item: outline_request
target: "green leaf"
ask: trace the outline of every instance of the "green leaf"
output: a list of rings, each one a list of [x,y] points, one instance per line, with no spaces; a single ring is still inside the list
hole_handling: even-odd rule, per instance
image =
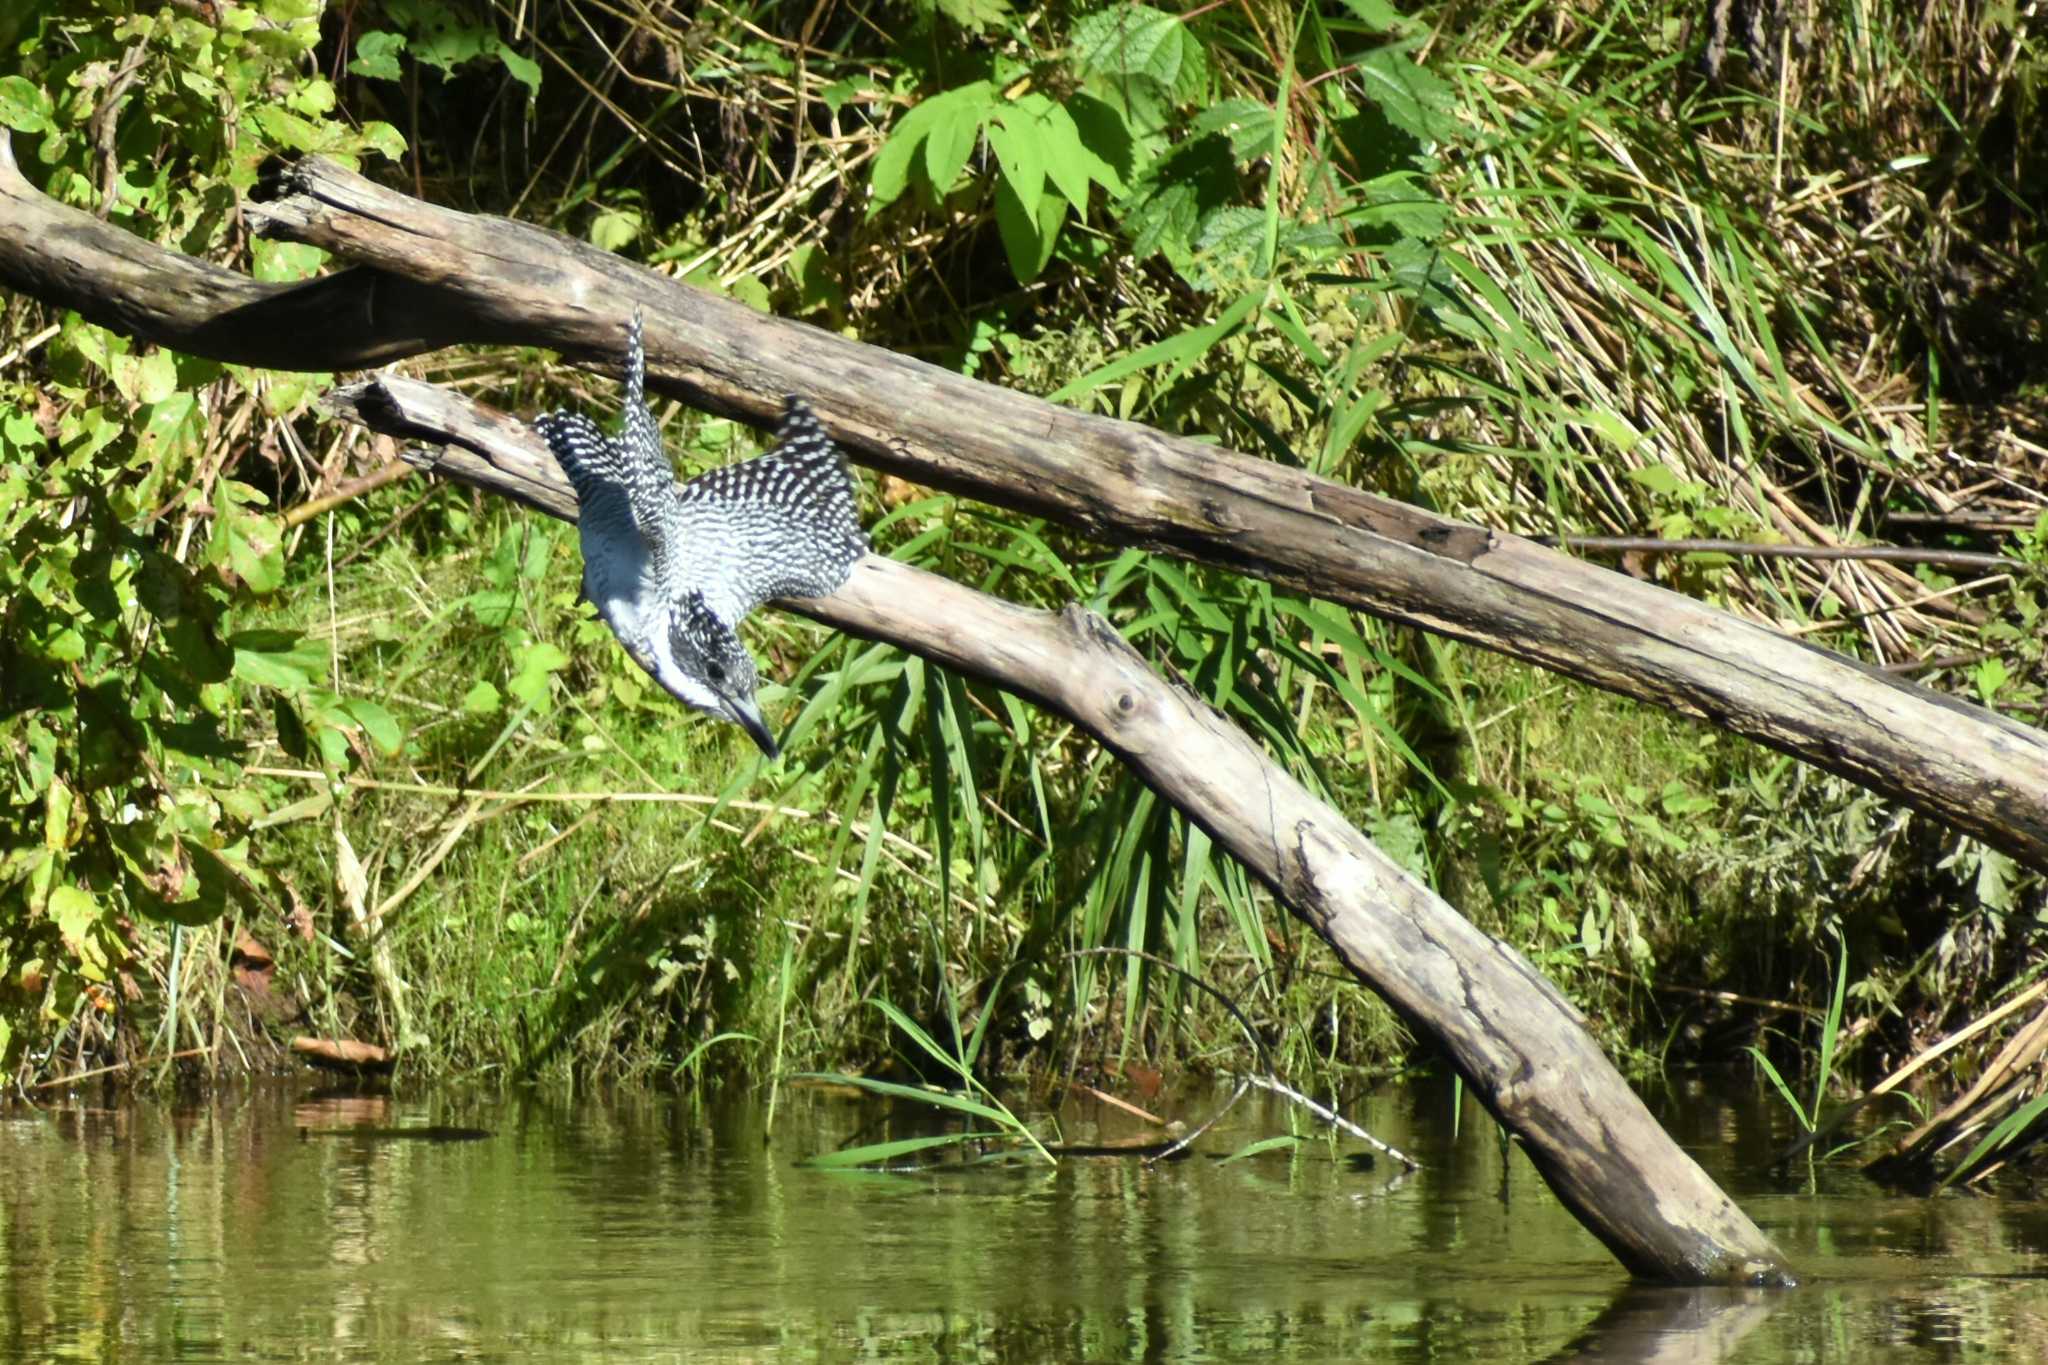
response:
[[[106,980],[107,959],[103,950],[91,934],[100,917],[100,906],[92,894],[69,883],[53,888],[45,909],[59,931],[66,946],[75,957],[81,974],[92,980]]]
[[[1121,4],[1085,16],[1073,26],[1069,46],[1070,59],[1083,74],[1097,73],[1115,77],[1141,77],[1171,89],[1179,80],[1184,53],[1179,18],[1141,4]]]
[[[992,25],[998,25],[1010,17],[1011,10],[1007,0],[936,0],[939,11],[962,28],[977,34]]]
[[[496,713],[502,707],[502,698],[497,688],[489,680],[480,680],[465,693],[462,703],[463,709],[468,714],[481,716]]]
[[[276,241],[260,238],[251,242],[252,275],[260,281],[283,283],[309,279],[319,274],[328,257],[324,250],[308,244]]]
[[[50,132],[54,126],[51,119],[52,104],[48,93],[39,86],[19,75],[0,77],[0,124],[30,134]]]
[[[1447,83],[1408,57],[1403,45],[1391,45],[1372,50],[1357,61],[1356,68],[1362,87],[1391,124],[1426,144],[1452,141],[1460,130],[1454,116],[1456,101],[1455,92]]]
[[[281,530],[274,518],[237,508],[224,510],[220,520],[226,537],[227,559],[232,570],[252,592],[262,596],[274,592],[282,583],[284,574],[283,543]]]
[[[1035,221],[1045,177],[1045,166],[1038,123],[1029,113],[1013,106],[1003,110],[987,128],[988,137],[1004,176],[1025,218]]]
[[[1013,272],[1020,283],[1027,283],[1036,278],[1050,259],[1066,216],[1067,201],[1058,193],[1044,193],[1039,196],[1035,212],[1027,212],[1018,201],[1008,180],[998,183],[995,199],[997,225]]]
[[[1143,169],[1123,216],[1124,228],[1131,238],[1131,253],[1140,260],[1160,251],[1178,263],[1184,259],[1201,224],[1209,214],[1237,199],[1238,175],[1228,140],[1217,133],[1191,140]]]
[[[1242,164],[1270,152],[1275,126],[1275,112],[1271,105],[1248,99],[1233,99],[1220,102],[1197,113],[1190,122],[1190,129],[1197,134],[1219,133],[1229,140],[1234,158]]]
[[[1061,107],[1073,125],[1082,148],[1089,176],[1109,189],[1114,196],[1121,197],[1129,192],[1128,182],[1135,165],[1134,138],[1122,112],[1110,104],[1086,94],[1074,94]],[[1077,206],[1085,201],[1075,199]]]
[[[1627,469],[1624,476],[1655,494],[1668,497],[1675,495],[1687,484],[1678,474],[1663,464],[1651,464]]]
[[[230,637],[226,643],[233,653],[233,674],[243,681],[289,693],[299,693],[311,688],[311,678],[323,670],[325,660],[317,645],[296,635],[273,632],[241,632]]]
[[[270,143],[285,150],[305,153],[324,150],[329,139],[329,132],[324,126],[292,112],[280,104],[259,104],[247,112],[247,116]]]
[[[996,94],[992,82],[981,80],[949,90],[921,102],[899,120],[876,158],[870,177],[870,217],[903,194],[923,143],[942,122],[971,111],[978,124]]]
[[[1943,1189],[1959,1179],[1972,1178],[1978,1167],[1995,1151],[2005,1148],[2048,1115],[2048,1095],[2040,1095],[2004,1118],[1959,1162],[1945,1175],[1941,1183]]]
[[[1271,1151],[1292,1149],[1301,1145],[1301,1139],[1291,1135],[1278,1135],[1251,1142],[1224,1157],[1219,1164],[1229,1164]]]
[[[1418,27],[1418,21],[1401,13],[1385,0],[1344,0],[1345,5],[1362,22],[1375,31],[1385,33],[1402,33],[1411,31]]]
[[[366,736],[377,749],[387,756],[395,755],[402,750],[405,736],[403,728],[385,707],[375,702],[364,699],[352,699],[344,704],[344,709],[362,728]]]
[[[1004,1138],[1003,1134],[995,1132],[962,1132],[936,1135],[870,1144],[806,1157],[795,1163],[800,1167],[815,1169],[845,1169],[890,1166],[909,1156],[935,1148],[958,1146],[969,1142]]]
[[[407,39],[401,34],[385,31],[370,31],[360,35],[356,44],[356,57],[348,66],[349,73],[365,78],[401,81],[403,73],[397,58],[406,49]]]
[[[1072,116],[1064,106],[1045,100],[1043,109],[1036,112],[1037,130],[1046,174],[1064,197],[1084,216],[1089,200],[1090,180],[1112,187],[1117,178],[1112,170],[1088,149]]]
[[[629,208],[608,207],[600,210],[592,220],[587,235],[592,244],[607,252],[617,252],[635,240],[643,230],[644,222],[640,213]]]
[[[905,1100],[961,1113],[1011,1127],[1016,1123],[1014,1117],[958,1093],[917,1086],[882,1081],[871,1078],[834,1075],[826,1075],[818,1078],[841,1084],[853,1086],[885,1097]]]
[[[362,145],[392,161],[401,160],[405,154],[406,144],[404,137],[391,124],[381,121],[371,121],[362,125],[359,134]]]
[[[507,684],[507,690],[513,697],[529,706],[539,707],[547,696],[549,675],[567,666],[569,659],[558,647],[544,641],[529,646],[520,656],[518,672]]]
[[[526,87],[530,101],[538,96],[541,82],[542,70],[538,63],[500,42],[496,46],[497,54],[509,75]]]
[[[924,168],[927,179],[935,193],[942,196],[952,189],[973,152],[981,133],[987,108],[953,103],[938,117],[924,143]]]

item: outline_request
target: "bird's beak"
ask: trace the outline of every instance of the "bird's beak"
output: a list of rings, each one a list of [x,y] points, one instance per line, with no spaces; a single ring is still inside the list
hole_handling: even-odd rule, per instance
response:
[[[720,699],[729,717],[743,728],[767,757],[773,759],[779,757],[779,746],[751,698],[722,697]]]

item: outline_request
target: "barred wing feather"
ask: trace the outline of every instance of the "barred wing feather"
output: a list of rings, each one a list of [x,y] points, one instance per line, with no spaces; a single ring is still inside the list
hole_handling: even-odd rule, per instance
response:
[[[870,548],[857,519],[854,484],[843,455],[802,398],[787,397],[776,448],[758,458],[710,470],[681,488],[678,515],[682,557],[693,560],[715,555],[719,562],[702,564],[687,575],[691,582],[719,584],[736,619],[773,597],[824,597],[844,584],[853,564]]]

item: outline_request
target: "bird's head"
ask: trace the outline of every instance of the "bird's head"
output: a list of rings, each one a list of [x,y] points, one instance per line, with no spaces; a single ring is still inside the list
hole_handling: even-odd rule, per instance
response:
[[[701,593],[690,592],[675,603],[669,614],[668,631],[653,642],[657,652],[666,647],[667,658],[657,658],[653,676],[677,699],[701,712],[739,724],[770,759],[778,756],[779,749],[756,704],[757,671],[755,663],[740,642],[736,631],[708,608]]]

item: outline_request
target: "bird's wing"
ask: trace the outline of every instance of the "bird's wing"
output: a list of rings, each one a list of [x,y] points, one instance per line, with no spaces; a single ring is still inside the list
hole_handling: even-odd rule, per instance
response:
[[[775,447],[762,457],[709,470],[680,489],[679,524],[684,553],[692,560],[691,581],[706,584],[707,597],[720,596],[734,623],[761,603],[777,597],[822,597],[840,588],[854,563],[870,548],[856,513],[854,482],[842,453],[801,398],[788,396]]]
[[[618,438],[607,437],[589,418],[571,412],[548,413],[533,422],[575,488],[581,512],[602,509],[621,496],[633,529],[640,535],[656,573],[661,576],[674,539],[671,529],[678,505],[673,470],[666,455],[658,428],[644,402],[644,361],[640,315],[637,309],[628,330],[623,431]]]

